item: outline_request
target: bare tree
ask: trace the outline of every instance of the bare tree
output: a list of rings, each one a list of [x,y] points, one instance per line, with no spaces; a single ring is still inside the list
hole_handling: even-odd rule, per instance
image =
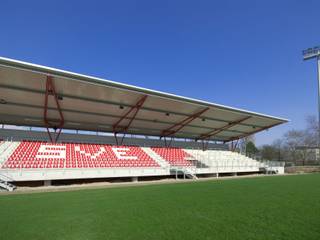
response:
[[[309,147],[316,147],[318,144],[318,132],[319,134],[318,123],[317,118],[313,115],[306,117],[307,127],[306,125],[305,135],[306,133],[305,145]]]
[[[304,166],[305,160],[304,154],[301,150],[301,147],[303,147],[305,143],[305,131],[301,130],[290,130],[284,135],[285,147],[289,154],[288,155],[289,160],[290,160],[296,163],[297,164],[301,159]]]
[[[274,148],[276,153],[274,154],[276,154],[275,159],[279,160],[277,161],[282,161],[283,159],[283,155],[282,157],[283,153],[282,151],[283,145],[283,140],[281,139],[276,139],[272,144],[272,145]]]
[[[277,154],[277,150],[274,146],[270,145],[264,145],[260,148],[261,158],[264,160],[276,160]]]
[[[297,130],[293,129],[284,134],[283,138],[275,140],[271,145],[265,145],[260,148],[262,158],[272,160],[284,161],[289,162],[293,162],[296,164],[303,163],[301,164],[305,165],[307,161],[314,162],[316,161],[316,153],[318,144],[318,124],[316,116],[308,116],[306,119],[306,128],[302,130]]]

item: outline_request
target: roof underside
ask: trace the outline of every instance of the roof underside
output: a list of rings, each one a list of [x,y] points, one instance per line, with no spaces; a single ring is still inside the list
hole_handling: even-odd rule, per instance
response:
[[[0,97],[1,101],[0,114],[1,124],[6,124],[27,126],[46,127],[44,120],[44,107],[47,76],[52,77],[64,119],[64,129],[71,129],[108,132],[114,132],[113,126],[141,99],[147,96],[128,129],[126,133],[141,135],[164,136],[195,139],[208,139],[227,142],[258,132],[288,121],[287,120],[257,113],[165,93],[123,84],[97,78],[64,71],[27,63],[4,58],[0,58]],[[60,118],[54,98],[49,95],[48,108],[48,118],[53,122]],[[131,113],[121,121],[121,126],[126,126],[133,117]]]

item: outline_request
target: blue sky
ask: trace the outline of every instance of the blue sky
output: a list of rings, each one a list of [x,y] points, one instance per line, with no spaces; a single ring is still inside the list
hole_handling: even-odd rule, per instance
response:
[[[286,0],[200,1],[164,1],[50,1],[12,1],[2,0],[0,11],[0,55],[6,57],[91,75],[148,88],[159,90],[286,118],[291,119],[290,123],[256,135],[257,144],[270,143],[288,130],[294,128],[303,128],[306,115],[317,114],[317,96],[316,61],[302,62],[301,50],[320,44],[319,17],[320,1],[314,0]]]

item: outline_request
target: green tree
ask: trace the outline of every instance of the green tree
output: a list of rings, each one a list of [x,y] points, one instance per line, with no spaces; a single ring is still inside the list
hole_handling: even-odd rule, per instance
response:
[[[252,141],[249,141],[246,145],[246,154],[250,156],[251,155],[253,155],[259,152],[259,151],[255,145]]]

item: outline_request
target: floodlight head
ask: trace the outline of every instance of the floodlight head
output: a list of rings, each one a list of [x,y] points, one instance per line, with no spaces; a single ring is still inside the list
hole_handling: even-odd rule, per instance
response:
[[[303,50],[303,58],[304,60],[308,60],[313,58],[320,57],[320,46],[316,46],[316,47],[305,49],[307,50]]]

